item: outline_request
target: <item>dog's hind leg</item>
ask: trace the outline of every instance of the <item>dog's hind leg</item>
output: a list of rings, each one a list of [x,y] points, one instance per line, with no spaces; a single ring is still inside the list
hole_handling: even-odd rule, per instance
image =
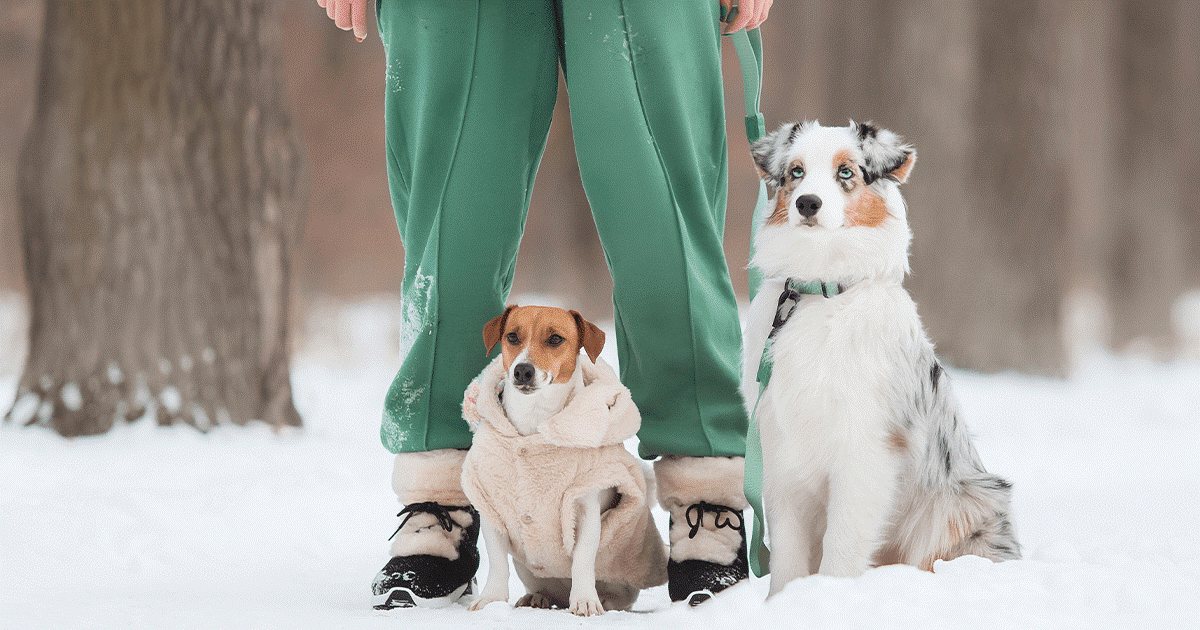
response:
[[[605,582],[601,581],[596,583],[602,604],[605,610],[628,610],[638,598],[639,590],[635,587],[626,583]]]
[[[514,561],[515,572],[525,586],[528,592],[518,600],[516,607],[550,608],[554,607],[563,608],[568,607],[571,580],[567,578],[553,578],[536,576],[524,565],[520,562]]]

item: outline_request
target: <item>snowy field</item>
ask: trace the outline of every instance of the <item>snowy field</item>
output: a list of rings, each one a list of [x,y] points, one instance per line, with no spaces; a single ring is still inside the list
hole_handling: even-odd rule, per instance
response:
[[[378,442],[380,403],[395,367],[395,306],[383,301],[346,308],[329,305],[309,318],[310,337],[292,367],[296,401],[307,427],[278,435],[264,426],[221,428],[204,436],[188,428],[157,429],[145,423],[121,427],[106,436],[65,441],[45,430],[0,425],[0,630],[32,628],[321,628],[399,628],[429,630],[465,628],[973,628],[1186,629],[1200,626],[1200,362],[1161,364],[1129,359],[1096,358],[1069,381],[951,372],[986,466],[1013,481],[1015,521],[1026,559],[997,565],[970,557],[937,565],[933,574],[906,567],[882,567],[856,579],[811,578],[794,582],[779,596],[765,603],[766,580],[751,580],[696,610],[671,605],[664,586],[644,593],[633,610],[580,620],[563,611],[515,610],[498,603],[474,614],[463,609],[374,611],[369,606],[369,581],[383,564],[398,505],[390,488],[391,459]],[[0,305],[0,377],[0,411],[12,402],[21,353],[11,333],[19,316],[9,303]],[[513,599],[522,591],[514,576]]]

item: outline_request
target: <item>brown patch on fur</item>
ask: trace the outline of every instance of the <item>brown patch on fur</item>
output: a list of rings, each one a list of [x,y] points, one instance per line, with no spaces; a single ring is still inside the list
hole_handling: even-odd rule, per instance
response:
[[[855,165],[852,154],[848,149],[844,149],[834,154],[832,166],[834,177],[843,191],[848,194],[853,192],[858,186],[860,179],[858,175],[858,171],[854,169]],[[847,180],[842,179],[838,173],[843,166],[848,167],[855,171],[855,176]]]
[[[766,222],[767,225],[783,225],[787,223],[789,214],[791,192],[794,185],[790,182],[776,192],[776,204],[774,210],[768,218]]]
[[[974,528],[965,515],[960,518],[954,516],[948,517],[947,527],[948,537],[950,541],[947,545],[947,548],[952,548],[966,538]]]
[[[898,564],[902,564],[902,559],[899,547],[893,544],[887,544],[876,551],[872,558],[872,566],[877,567]]]
[[[490,340],[492,346],[501,341],[504,369],[508,370],[518,355],[527,348],[529,360],[539,368],[553,374],[555,383],[569,382],[576,368],[576,363],[580,350],[585,350],[594,362],[604,344],[604,333],[599,328],[583,319],[577,312],[557,308],[536,306],[519,307],[509,306],[504,315],[490,321],[484,328],[485,346]],[[564,340],[557,345],[552,345],[549,340],[556,335]],[[508,334],[516,334],[516,344],[509,341]]]
[[[805,168],[801,160],[795,160],[786,167],[784,177],[784,184],[776,186],[775,198],[776,202],[775,208],[766,221],[766,225],[782,225],[787,223],[791,204],[791,194],[798,180],[790,175],[793,167]]]
[[[861,193],[849,200],[846,211],[847,226],[854,227],[860,226],[865,227],[879,227],[889,215],[885,201],[882,197],[869,190],[864,189]]]
[[[580,349],[585,351],[593,363],[595,363],[605,343],[605,333],[595,325],[585,320],[577,311],[571,310],[569,312],[575,320],[580,339]]]
[[[916,152],[911,150],[902,164],[888,173],[888,176],[894,179],[899,183],[904,183],[907,179],[916,160]]]
[[[887,444],[892,450],[904,453],[908,452],[909,444],[908,438],[903,430],[899,428],[893,428],[889,433],[887,437]]]
[[[484,327],[482,333],[486,350],[485,355],[490,354],[493,348],[503,335],[507,317],[518,306],[514,305],[508,306],[503,314],[492,319]]]

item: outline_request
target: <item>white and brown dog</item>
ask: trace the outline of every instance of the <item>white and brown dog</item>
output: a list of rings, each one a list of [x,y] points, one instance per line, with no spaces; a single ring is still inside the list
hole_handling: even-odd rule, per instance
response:
[[[508,555],[529,592],[516,603],[520,606],[568,608],[577,615],[601,614],[605,610],[631,607],[640,589],[666,582],[665,549],[650,517],[646,477],[640,464],[622,444],[640,428],[640,416],[629,394],[610,367],[598,357],[604,343],[604,332],[574,311],[538,306],[511,307],[487,324],[482,332],[487,351],[502,343],[502,353],[467,389],[463,413],[475,434],[463,465],[462,488],[481,516],[482,533],[489,558],[489,573],[480,597],[469,607],[473,610],[508,597]]]
[[[771,548],[771,594],[795,578],[816,573],[855,577],[873,566],[903,562],[930,570],[935,560],[972,554],[998,561],[1020,557],[1009,516],[1009,483],[983,469],[961,417],[948,380],[922,327],[914,302],[903,287],[911,235],[898,186],[909,177],[916,152],[891,132],[863,123],[831,128],[810,122],[785,125],[752,145],[753,157],[774,201],[758,230],[752,263],[766,278],[750,308],[745,335],[743,390],[749,408],[756,404],[763,459],[763,494]],[[760,396],[759,367],[767,344],[774,369]]]

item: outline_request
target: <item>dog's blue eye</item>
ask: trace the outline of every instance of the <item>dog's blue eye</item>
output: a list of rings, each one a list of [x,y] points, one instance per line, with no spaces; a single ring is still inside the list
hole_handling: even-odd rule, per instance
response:
[[[515,333],[508,333],[506,336],[506,340],[511,344],[519,344],[520,342],[519,336]]]
[[[847,167],[842,167],[838,172],[839,177],[846,180],[853,178],[854,174],[853,170]]]
[[[799,167],[793,167],[790,172],[791,176],[795,179],[800,179],[804,177],[804,172],[803,168]]]
[[[547,343],[552,347],[556,347],[562,344],[566,340],[558,334],[553,334],[548,338]]]

